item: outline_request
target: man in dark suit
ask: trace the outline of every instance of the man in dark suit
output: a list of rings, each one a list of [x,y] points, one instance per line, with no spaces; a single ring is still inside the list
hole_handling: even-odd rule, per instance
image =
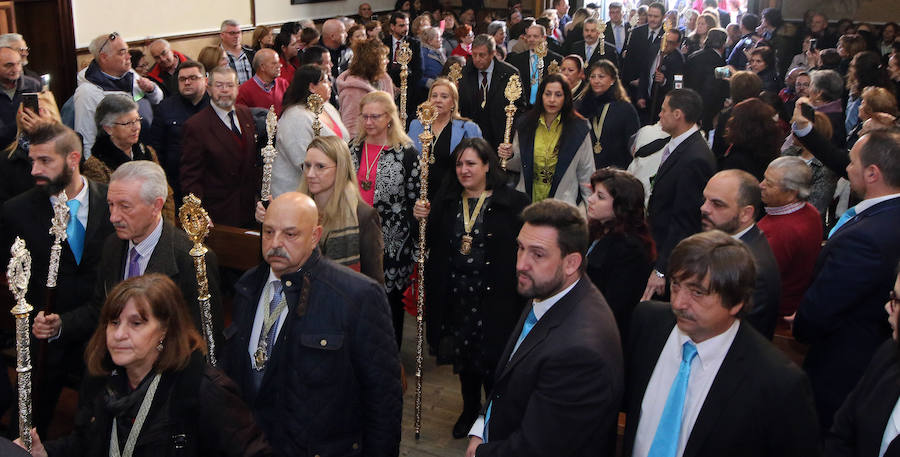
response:
[[[620,64],[619,54],[616,52],[615,47],[612,43],[600,41],[601,35],[599,29],[599,21],[594,18],[589,18],[583,22],[583,32],[584,40],[573,43],[568,54],[576,54],[584,60],[586,68],[590,68],[591,65],[601,59],[605,59],[611,61],[617,68],[621,68]]]
[[[538,62],[538,58],[534,51],[536,46],[545,39],[546,31],[544,27],[536,24],[527,28],[526,32],[522,39],[526,42],[528,50],[520,53],[512,54],[507,57],[507,62],[518,70],[521,80],[523,90],[522,97],[528,107],[534,104],[537,94],[537,89],[540,84]],[[563,56],[549,51],[543,59],[543,75],[547,74],[551,61],[555,60],[561,64]]]
[[[715,158],[697,127],[702,111],[702,101],[697,93],[689,89],[677,89],[670,92],[663,101],[659,122],[662,128],[671,138],[664,150],[658,171],[652,179],[648,207],[648,216],[652,229],[652,235],[657,247],[658,253],[654,271],[649,276],[643,299],[648,300],[657,294],[661,296],[665,293],[666,286],[665,273],[669,256],[676,243],[701,230],[701,217],[699,209],[703,202],[703,188],[716,169]]]
[[[533,301],[526,307],[502,355],[496,371],[495,383],[486,408],[471,429],[467,456],[543,456],[548,455],[583,456],[612,455],[615,447],[615,428],[623,389],[621,344],[613,315],[604,298],[583,273],[583,263],[588,241],[587,223],[575,207],[557,200],[547,199],[529,206],[522,213],[523,226],[518,236],[517,287],[519,294]]]
[[[616,52],[621,56],[624,51],[630,35],[631,29],[631,24],[627,21],[623,21],[623,6],[621,2],[615,1],[608,4],[609,17],[610,19],[606,24],[604,31],[604,41],[611,43],[615,46]]]
[[[417,38],[409,36],[409,17],[405,12],[396,11],[391,14],[389,25],[389,32],[383,40],[384,45],[389,48],[387,72],[390,76],[395,87],[399,90],[401,86],[400,74],[403,67],[397,61],[395,55],[400,46],[400,42],[408,42],[412,55],[408,67],[408,74],[407,111],[408,117],[407,124],[415,117],[416,107],[428,96],[423,75],[424,70],[420,43]]]
[[[755,177],[743,170],[731,169],[719,172],[710,179],[703,191],[704,202],[700,209],[702,219],[701,224],[704,231],[719,230],[741,241],[749,248],[757,267],[756,281],[751,302],[745,303],[744,312],[747,321],[761,334],[771,340],[774,335],[780,302],[781,284],[778,265],[768,241],[755,223],[756,209],[761,206],[761,190]]]
[[[705,133],[714,128],[713,119],[722,109],[724,101],[728,94],[729,87],[728,82],[715,76],[715,68],[725,66],[724,53],[727,34],[723,29],[716,28],[708,31],[704,49],[695,52],[688,57],[684,72],[684,84],[686,88],[692,89],[699,93],[703,100],[703,112],[701,122],[701,128]]]
[[[853,192],[863,200],[844,214],[830,233],[814,267],[814,278],[799,306],[793,328],[794,336],[800,341],[811,344],[803,365],[811,380],[822,425],[826,429],[830,426],[835,412],[859,380],[876,349],[891,334],[884,318],[884,305],[895,279],[895,268],[900,258],[900,240],[896,229],[900,216],[900,167],[896,159],[900,154],[900,131],[893,129],[888,131],[874,131],[860,138],[851,150],[847,172]],[[808,130],[797,134],[804,138]]]
[[[642,78],[649,79],[652,64],[655,58],[659,53],[663,33],[662,22],[666,7],[660,3],[653,3],[647,9],[647,24],[633,28],[628,41],[627,48],[624,58],[624,65],[622,73],[623,82],[637,108],[645,113],[648,108],[647,95],[640,92]],[[645,82],[644,87],[649,87]],[[644,114],[645,119],[649,118]]]
[[[181,188],[184,194],[192,193],[202,200],[213,223],[239,227],[250,227],[256,225],[253,217],[256,199],[261,185],[261,167],[256,143],[257,133],[252,113],[246,106],[234,104],[239,90],[233,69],[219,67],[210,72],[209,80],[211,104],[185,122],[180,172]]]
[[[47,295],[46,286],[51,246],[54,238],[49,232],[54,214],[51,203],[61,191],[65,190],[70,214],[67,239],[62,245],[53,312],[58,313],[70,311],[90,299],[98,272],[97,268],[103,241],[112,232],[106,200],[107,186],[89,181],[80,174],[79,167],[82,156],[82,142],[75,132],[59,123],[43,125],[30,135],[29,157],[33,164],[31,173],[37,186],[4,203],[0,223],[3,230],[2,261],[5,266],[10,256],[9,249],[16,237],[23,238],[32,257],[32,275],[29,283],[27,299],[38,311],[36,322],[43,319]],[[39,431],[45,430],[51,420],[59,393],[71,372],[80,374],[83,369],[83,351],[84,340],[65,342],[53,342],[47,346],[44,358],[45,372],[36,372],[35,397],[35,423]],[[50,336],[35,332],[35,337],[44,338]]]
[[[504,93],[510,77],[519,74],[515,67],[497,59],[494,55],[495,41],[490,35],[482,34],[475,37],[472,44],[472,58],[462,70],[462,76],[459,82],[459,98],[460,114],[471,119],[478,124],[482,131],[483,138],[495,149],[503,142],[506,122],[505,106],[509,105]],[[525,102],[521,96],[515,103],[518,109],[517,115],[524,112]]]
[[[653,60],[648,74],[640,78],[640,94],[646,97],[648,109],[644,112],[647,117],[646,123],[655,123],[658,119],[659,108],[666,94],[675,87],[676,75],[684,75],[684,57],[679,48],[682,36],[680,30],[672,28],[664,36],[665,41],[663,49]]]
[[[750,302],[756,273],[753,258],[746,245],[718,230],[693,235],[682,241],[672,252],[669,273],[672,282],[671,303],[644,302],[635,309],[626,349],[629,356],[626,371],[627,391],[625,401],[626,422],[622,455],[626,457],[666,456],[681,457],[719,456],[771,456],[776,457],[815,456],[820,454],[820,443],[815,411],[807,378],[784,354],[761,336],[741,318],[745,306]]]
[[[111,220],[116,232],[105,239],[93,299],[76,309],[60,315],[54,314],[45,316],[45,322],[35,323],[35,332],[42,331],[48,326],[51,334],[63,341],[88,339],[96,327],[101,309],[108,291],[124,279],[149,273],[161,273],[170,277],[182,292],[197,330],[206,337],[202,323],[195,268],[190,253],[193,243],[184,232],[162,219],[161,210],[167,196],[167,183],[161,166],[149,161],[132,161],[122,165],[111,175],[107,198]],[[209,250],[206,257],[210,299],[210,313],[215,352],[221,352],[223,320],[217,261],[214,254]]]
[[[375,281],[323,257],[317,247],[323,228],[317,224],[318,211],[311,197],[295,192],[287,192],[273,200],[266,212],[262,230],[262,252],[266,261],[249,271],[237,282],[232,325],[226,330],[226,346],[222,361],[224,370],[238,385],[258,424],[278,454],[287,456],[316,455],[356,455],[395,456],[399,454],[402,402],[399,356],[384,288]]]

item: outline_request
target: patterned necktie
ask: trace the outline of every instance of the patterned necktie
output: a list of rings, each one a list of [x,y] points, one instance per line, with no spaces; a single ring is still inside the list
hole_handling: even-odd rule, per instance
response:
[[[535,53],[531,57],[531,80],[530,99],[529,103],[533,105],[535,102],[538,89],[540,81],[538,71],[538,57]]]
[[[664,148],[660,164],[660,166],[668,159],[672,152],[669,146],[668,145]]]
[[[77,263],[80,264],[82,258],[85,236],[85,228],[77,218],[77,214],[81,204],[78,200],[67,200],[66,204],[69,209],[69,219],[66,230],[67,236],[67,241],[72,251]]]
[[[686,341],[683,346],[682,362],[670,389],[658,426],[647,457],[676,457],[682,424],[684,406],[691,369],[691,363],[697,354],[697,347],[690,341]]]
[[[242,135],[235,122],[234,115],[234,111],[230,111],[228,114],[231,126],[231,130],[239,137],[243,136]]]
[[[270,315],[275,312],[282,298],[283,286],[281,280],[273,280],[272,284],[274,291],[269,306],[269,313]],[[277,325],[277,319],[276,323],[272,325],[266,337],[267,344],[266,349],[267,360],[271,352],[274,345]]]
[[[844,224],[857,215],[855,207],[853,207],[845,211],[841,216],[838,221],[829,233],[828,238],[830,239]]]
[[[142,275],[141,274],[139,260],[141,256],[137,251],[136,247],[132,247],[130,251],[130,257],[127,277],[126,279]]]
[[[485,71],[481,71],[481,78],[480,89],[481,101],[485,101],[486,100],[487,88],[488,87],[487,72]]]

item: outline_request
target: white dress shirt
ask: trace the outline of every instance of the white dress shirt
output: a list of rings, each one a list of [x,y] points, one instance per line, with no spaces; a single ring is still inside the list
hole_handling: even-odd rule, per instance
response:
[[[232,124],[228,114],[233,111],[234,115],[234,124],[238,130],[242,132],[239,119],[236,112],[232,106],[231,110],[226,111],[217,106],[215,103],[210,102],[210,106],[212,107],[214,111],[227,128],[231,131]]]
[[[560,292],[542,301],[534,300],[532,305],[532,309],[538,321],[549,311],[551,307],[572,290],[578,283],[581,280],[579,279],[572,284]],[[469,436],[474,436],[483,439],[485,420],[484,414],[479,416],[469,431]],[[514,348],[510,355],[510,360],[520,345],[518,343]],[[519,335],[514,336],[518,339]]]
[[[269,306],[267,299],[271,300],[274,293],[272,282],[280,279],[275,276],[273,271],[270,268],[270,273],[260,297],[255,315],[250,338],[248,345],[248,351],[252,367],[256,369],[255,354],[259,344],[259,340],[265,314]],[[275,341],[276,341],[288,312],[287,305],[281,312],[275,325]],[[285,284],[282,284],[282,295],[284,291]]]
[[[672,385],[681,365],[683,344],[691,339],[675,325],[663,348],[648,384],[642,401],[640,418],[635,437],[632,456],[637,457],[647,457]],[[682,457],[693,427],[719,369],[733,342],[739,327],[740,320],[736,319],[728,329],[721,334],[697,344],[697,355],[693,360],[684,405],[681,429],[676,457]]]
[[[125,252],[127,257],[123,276],[123,280],[128,278],[130,257],[132,248],[136,248],[139,255],[138,261],[139,269],[139,274],[143,275],[146,270],[150,258],[161,236],[163,225],[162,217],[159,217],[158,222],[155,228],[146,238],[136,245],[130,239],[128,243],[128,250]]]
[[[900,400],[898,400],[890,416],[883,434],[883,436],[879,452],[878,457],[883,457],[892,441],[900,434]]]
[[[67,200],[75,200],[79,201],[80,205],[76,215],[77,220],[81,223],[84,228],[87,229],[89,210],[89,198],[88,183],[85,177],[81,175],[82,184],[82,188],[75,197],[67,196]],[[57,198],[55,195],[50,196],[51,206],[56,202]]]

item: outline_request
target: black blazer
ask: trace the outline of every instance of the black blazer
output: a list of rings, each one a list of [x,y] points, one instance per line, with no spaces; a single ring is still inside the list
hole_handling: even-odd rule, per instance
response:
[[[613,44],[615,48],[615,37],[613,27],[611,21],[606,21],[606,27],[604,31],[604,40],[609,43]],[[631,26],[630,22],[623,20],[623,24],[625,29],[624,42],[622,43],[622,47],[623,53],[626,49],[626,45],[628,41],[631,31]]]
[[[716,162],[702,135],[697,131],[682,142],[660,166],[656,175],[651,180],[651,187],[648,205],[648,217],[658,252],[658,257],[655,268],[658,272],[666,273],[669,254],[681,240],[701,230],[701,217],[699,209],[704,200],[702,195],[705,185],[716,169]]]
[[[640,128],[640,120],[633,104],[623,100],[611,101],[607,93],[599,97],[595,97],[588,86],[585,96],[576,104],[577,111],[589,120],[590,128],[590,133],[593,144],[599,142],[602,148],[600,153],[594,152],[595,167],[599,169],[608,166],[614,166],[624,170],[628,167],[633,158],[628,144],[630,139]],[[601,131],[600,139],[598,138],[594,129],[594,122],[599,123],[602,114],[603,108],[608,102],[609,106]]]
[[[778,316],[781,293],[781,283],[778,265],[767,239],[755,224],[739,239],[751,250],[756,266],[756,280],[751,305],[745,308],[745,318],[758,332],[770,340],[773,338]]]
[[[821,453],[818,426],[807,377],[784,354],[742,321],[702,406],[686,445],[683,457],[720,456],[755,456],[778,457],[817,456]],[[676,323],[669,303],[643,302],[635,309],[626,349],[627,354],[625,411],[627,419],[623,441],[623,456],[630,457],[632,453],[646,389],[667,339]]]
[[[803,146],[833,172],[839,176],[848,179],[846,168],[850,163],[849,155],[846,150],[834,145],[834,143],[817,132],[813,129],[807,135],[803,136],[795,135],[800,141]]]
[[[587,257],[586,273],[593,283],[607,300],[615,318],[622,340],[626,342],[632,311],[640,300],[653,265],[647,248],[636,235],[624,233],[610,233],[597,240]]]
[[[617,53],[614,45],[609,42],[603,42],[603,54],[600,53],[600,45],[599,41],[594,45],[591,56],[586,56],[586,42],[582,40],[574,43],[569,50],[569,54],[575,54],[585,60],[585,72],[593,64],[602,59],[610,60],[617,68],[621,68],[621,62],[619,54]]]
[[[639,95],[638,99],[646,97],[648,107],[651,111],[649,113],[654,120],[658,119],[659,112],[664,99],[667,93],[674,88],[675,82],[675,75],[684,73],[685,60],[679,49],[677,49],[663,56],[658,68],[664,76],[664,83],[656,85],[650,75],[651,68],[648,66],[653,63],[654,59],[652,55],[646,71],[641,74],[639,80]],[[650,105],[655,102],[655,105]]]
[[[619,337],[613,316],[604,298],[586,277],[582,276],[572,290],[551,307],[533,328],[513,355],[512,351],[531,307],[525,307],[500,359],[493,391],[490,395],[491,414],[488,426],[489,441],[476,449],[476,456],[581,456],[612,455],[615,445],[615,428],[623,390],[623,362]]]
[[[847,398],[835,416],[834,424],[825,438],[825,457],[878,456],[885,428],[900,395],[900,364],[898,364],[898,343],[891,338],[883,343],[873,357],[863,377]],[[900,439],[894,438],[888,448],[884,456],[897,457],[900,453]]]
[[[516,68],[507,63],[493,58],[494,66],[491,76],[486,102],[483,109],[480,105],[480,74],[478,69],[469,61],[462,70],[462,77],[459,82],[459,100],[460,114],[471,119],[481,128],[483,138],[491,144],[495,149],[503,142],[506,122],[506,116],[505,107],[509,104],[505,96],[505,89],[511,76],[520,74]],[[521,97],[514,103],[518,110],[516,117],[523,113],[527,102],[527,97]]]
[[[402,40],[408,42],[412,55],[408,67],[408,71],[407,116],[408,114],[407,125],[416,115],[416,108],[420,102],[426,98],[427,94],[427,88],[425,88],[424,71],[420,41],[412,36],[407,35]],[[394,62],[394,48],[392,35],[388,32],[382,43],[389,48],[387,71],[395,87],[399,90],[401,86],[400,75],[402,68],[400,64]],[[396,101],[399,105],[399,94]]]
[[[524,100],[525,104],[530,107],[530,95],[531,91],[530,74],[531,70],[530,65],[530,52],[527,50],[522,52],[511,54],[507,57],[506,62],[516,68],[519,73],[523,90],[521,99]],[[547,55],[543,58],[544,67],[543,65],[544,75],[547,74],[551,61],[555,60],[561,65],[563,56],[554,52],[548,50]]]
[[[684,73],[684,86],[698,92],[703,100],[703,113],[701,123],[703,130],[707,131],[713,128],[713,119],[722,109],[725,98],[728,96],[729,86],[727,81],[716,79],[714,69],[726,65],[723,57],[719,55],[717,51],[711,48],[706,48],[695,52],[687,58]]]
[[[103,246],[103,254],[99,263],[98,277],[94,290],[93,300],[74,310],[61,316],[63,329],[61,338],[66,339],[73,337],[77,339],[90,337],[96,327],[100,311],[109,291],[122,281],[129,263],[129,255],[128,240],[120,240],[115,233],[107,237]],[[160,273],[170,277],[179,288],[188,307],[196,328],[203,336],[203,331],[198,294],[198,288],[193,260],[189,253],[194,244],[183,231],[164,221],[160,238],[148,262],[145,273]],[[210,297],[210,305],[217,356],[222,349],[223,314],[218,265],[215,254],[210,250],[205,254]]]
[[[649,43],[648,25],[644,24],[633,28],[629,36],[624,59],[624,66],[621,75],[622,83],[627,87],[631,87],[630,82],[634,80],[639,80],[642,75],[649,75],[650,67],[655,55],[659,52],[662,35],[662,28],[659,29],[653,43]]]
[[[900,222],[900,198],[895,198],[874,205],[848,221],[830,238],[820,252],[813,273],[813,280],[799,305],[792,333],[798,341],[811,344],[803,365],[812,383],[823,428],[830,425],[834,414],[861,377],[869,361],[880,344],[891,335],[885,318],[884,305],[896,279],[894,272],[900,256],[900,241],[896,228]]]

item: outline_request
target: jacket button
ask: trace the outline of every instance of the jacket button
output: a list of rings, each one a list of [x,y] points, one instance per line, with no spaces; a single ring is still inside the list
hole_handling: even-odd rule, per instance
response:
[[[359,448],[359,444],[355,442],[352,445],[352,449],[356,450],[357,449]]]
[[[285,282],[285,286],[290,287],[292,286],[292,281],[289,280]]]
[[[491,287],[489,286],[485,288],[487,289],[485,290],[490,291],[491,289]]]
[[[320,346],[324,347],[327,346],[327,341],[326,339],[322,339],[320,342]]]

